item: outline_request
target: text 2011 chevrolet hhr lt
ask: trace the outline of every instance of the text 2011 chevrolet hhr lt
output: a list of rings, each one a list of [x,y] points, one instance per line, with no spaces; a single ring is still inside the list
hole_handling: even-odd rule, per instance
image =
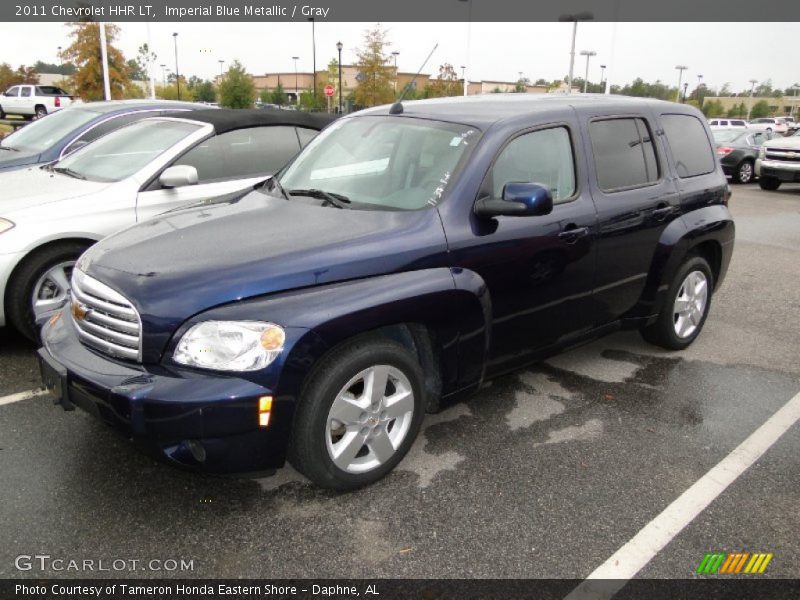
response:
[[[73,273],[71,306],[45,326],[40,353],[43,379],[66,409],[76,404],[178,464],[211,472],[260,471],[281,467],[286,459],[318,485],[347,490],[377,480],[395,467],[413,443],[424,415],[478,389],[484,380],[621,327],[640,329],[647,340],[673,350],[686,347],[699,335],[731,257],[735,230],[727,205],[729,193],[704,117],[691,107],[658,101],[605,96],[530,97],[518,95],[411,102],[364,111],[331,124],[279,175],[242,197],[169,213],[109,237],[85,252]]]

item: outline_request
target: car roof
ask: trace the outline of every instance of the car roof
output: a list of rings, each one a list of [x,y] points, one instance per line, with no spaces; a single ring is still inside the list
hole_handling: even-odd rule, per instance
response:
[[[74,104],[69,107],[103,114],[114,112],[124,112],[132,109],[145,110],[149,108],[182,110],[208,110],[208,106],[198,103],[164,100],[142,99],[130,99],[128,100],[118,100],[93,102]]]
[[[260,126],[285,125],[303,127],[320,130],[336,118],[326,113],[308,113],[300,111],[259,109],[221,109],[207,108],[203,110],[197,110],[188,115],[170,115],[174,117],[212,124],[216,133],[220,134],[234,130]]]
[[[562,109],[568,106],[580,107],[585,106],[606,108],[610,112],[616,110],[629,110],[635,106],[669,107],[674,108],[683,107],[688,110],[687,105],[679,105],[657,99],[599,94],[542,94],[503,93],[430,99],[403,102],[403,115],[413,117],[434,119],[449,122],[473,125],[480,128],[485,128],[497,122],[533,114],[545,114],[549,111]],[[365,114],[372,115],[389,114],[390,104],[358,112],[356,116]]]

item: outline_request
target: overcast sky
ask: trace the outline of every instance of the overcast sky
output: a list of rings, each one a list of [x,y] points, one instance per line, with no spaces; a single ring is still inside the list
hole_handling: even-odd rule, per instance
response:
[[[611,83],[626,83],[638,76],[648,81],[658,80],[676,86],[678,74],[674,67],[680,63],[689,67],[683,78],[694,88],[701,73],[705,84],[715,88],[729,81],[734,91],[749,89],[749,79],[772,80],[773,86],[783,88],[800,81],[800,64],[797,60],[797,43],[800,38],[799,23],[579,23],[576,50],[592,50],[598,53],[590,62],[589,81],[599,81],[601,64],[607,64]],[[571,23],[471,23],[469,59],[467,55],[467,23],[383,23],[394,50],[399,51],[398,69],[415,73],[435,43],[440,44],[423,72],[436,74],[441,63],[450,62],[460,72],[460,65],[468,64],[468,80],[517,80],[520,71],[532,80],[561,78],[568,72]],[[158,55],[157,63],[175,69],[172,33],[177,31],[180,73],[209,78],[219,73],[219,59],[229,61],[238,58],[252,74],[294,70],[292,56],[299,56],[298,71],[312,70],[311,23],[154,23],[149,26],[153,49]],[[1,24],[0,29],[0,62],[8,62],[15,66],[41,60],[56,63],[57,47],[68,45],[68,27],[59,23]],[[344,43],[343,63],[352,63],[368,23],[316,23],[317,68],[321,70],[336,53],[335,43],[340,40]],[[143,23],[122,23],[118,45],[128,59],[134,57],[138,46],[147,40],[147,26]],[[575,76],[583,76],[586,58],[576,55]]]

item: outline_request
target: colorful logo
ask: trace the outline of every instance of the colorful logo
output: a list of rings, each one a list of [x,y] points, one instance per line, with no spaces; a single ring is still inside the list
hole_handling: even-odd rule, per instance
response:
[[[773,557],[773,553],[752,553],[744,552],[742,553],[706,553],[703,559],[697,568],[696,573],[701,574],[763,574]]]

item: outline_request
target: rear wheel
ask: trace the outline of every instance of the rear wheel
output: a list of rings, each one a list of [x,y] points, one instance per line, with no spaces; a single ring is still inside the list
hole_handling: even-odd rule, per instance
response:
[[[707,260],[700,256],[690,256],[678,271],[668,291],[666,301],[655,323],[642,329],[641,333],[645,340],[653,344],[672,350],[680,350],[686,348],[699,336],[709,311],[713,287],[713,276]]]
[[[42,105],[37,105],[35,109],[35,118],[38,119],[43,117],[47,115],[48,113],[46,107]]]
[[[35,252],[26,258],[15,273],[9,285],[6,300],[6,308],[9,320],[16,329],[31,341],[39,343],[39,327],[68,301],[69,296],[71,272],[78,258],[88,246],[77,242],[69,242],[44,248]]]
[[[775,178],[763,176],[759,178],[759,185],[763,190],[774,191],[778,189],[781,185],[781,181]]]
[[[301,472],[319,486],[337,490],[351,490],[376,481],[391,471],[409,450],[419,431],[424,414],[424,391],[422,370],[415,356],[397,342],[378,338],[368,338],[345,345],[328,355],[314,372],[305,387],[295,415],[289,461]]]
[[[749,183],[753,180],[754,170],[754,163],[750,160],[744,160],[738,166],[734,176],[734,182],[741,184],[745,184]]]
[[[6,114],[3,109],[1,105],[0,108],[0,119],[4,119],[6,118]]]

